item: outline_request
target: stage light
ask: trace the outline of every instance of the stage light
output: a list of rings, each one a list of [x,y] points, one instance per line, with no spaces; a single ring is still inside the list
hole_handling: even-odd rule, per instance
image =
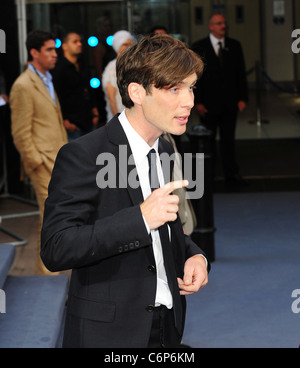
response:
[[[56,48],[60,48],[62,43],[60,39],[56,38],[58,39],[55,39],[55,46]]]
[[[110,46],[112,46],[113,42],[113,35],[111,35],[106,38],[106,43]]]
[[[90,86],[93,88],[99,88],[101,83],[99,79],[97,78],[92,78],[90,81]]]
[[[99,41],[98,42],[98,38],[94,36],[90,36],[88,39],[88,41],[87,41],[89,46],[93,47],[97,46]]]

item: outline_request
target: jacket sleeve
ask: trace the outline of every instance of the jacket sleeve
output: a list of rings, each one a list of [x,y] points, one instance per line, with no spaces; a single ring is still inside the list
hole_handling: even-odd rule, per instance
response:
[[[236,46],[237,52],[237,64],[238,68],[237,72],[238,78],[238,101],[243,101],[248,102],[248,91],[247,80],[245,63],[244,56],[241,44],[237,41],[237,48]]]
[[[151,245],[151,239],[146,229],[139,205],[124,208],[110,215],[105,215],[106,209],[101,207],[101,189],[96,186],[96,162],[89,154],[88,149],[81,147],[77,147],[76,141],[63,147],[58,154],[49,186],[49,193],[45,205],[44,218],[41,235],[41,257],[47,268],[52,271],[58,271],[82,267],[94,264],[106,258],[118,255],[124,251],[134,251],[141,247]]]
[[[211,267],[210,261],[204,251],[192,240],[191,236],[185,235],[185,240],[187,259],[195,255],[200,255],[204,256],[207,262],[207,268],[208,272],[210,271]]]
[[[22,83],[16,83],[12,88],[9,99],[11,111],[11,129],[14,142],[15,145],[20,154],[22,160],[28,169],[33,170],[38,166],[44,162],[39,152],[34,143],[32,134],[33,134],[34,105],[31,93]]]

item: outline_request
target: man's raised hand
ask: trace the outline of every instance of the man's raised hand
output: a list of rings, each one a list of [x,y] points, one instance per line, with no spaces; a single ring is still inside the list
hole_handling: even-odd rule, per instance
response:
[[[179,207],[179,196],[171,194],[174,190],[188,186],[188,180],[177,180],[169,183],[158,189],[154,190],[151,194],[140,206],[142,214],[150,229],[151,230],[155,229],[170,221],[175,221],[177,218],[177,214]]]

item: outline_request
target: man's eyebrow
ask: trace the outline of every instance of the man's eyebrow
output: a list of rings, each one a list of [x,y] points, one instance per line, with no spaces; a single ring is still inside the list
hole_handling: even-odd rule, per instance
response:
[[[190,83],[184,82],[183,80],[179,82],[172,83],[161,88],[167,89],[170,89],[180,85],[188,84]],[[197,83],[198,79],[196,78],[190,85],[194,86]]]
[[[183,81],[177,84],[187,84],[194,86],[197,82],[198,79],[195,79],[194,81],[190,83],[190,84],[186,82],[186,83],[183,82]]]

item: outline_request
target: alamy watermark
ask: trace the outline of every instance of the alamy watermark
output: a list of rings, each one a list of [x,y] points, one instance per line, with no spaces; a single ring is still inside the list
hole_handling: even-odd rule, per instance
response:
[[[292,304],[291,307],[293,313],[298,314],[300,313],[300,289],[294,289],[292,292],[291,297],[295,299]]]
[[[291,37],[296,39],[292,44],[291,48],[292,48],[293,53],[297,54],[300,53],[300,29],[296,29],[294,30],[293,31]],[[0,29],[0,53],[6,53],[6,35],[4,31],[5,30]]]
[[[0,289],[0,314],[2,313],[6,313],[6,295],[4,291],[5,290]]]
[[[5,32],[1,29],[0,30],[0,53],[6,53],[6,36]]]
[[[292,48],[293,53],[297,54],[300,53],[300,29],[296,29],[294,30],[293,30],[292,34],[292,38],[296,38],[296,39],[292,44],[291,48]]]
[[[169,156],[166,152],[159,155],[161,163],[165,181],[167,183],[171,181],[181,180],[183,179],[188,180],[189,184],[187,187],[186,196],[187,199],[199,199],[203,196],[204,190],[204,153],[198,153],[194,154],[188,153],[184,153],[183,157],[177,152]],[[106,152],[99,154],[96,160],[96,165],[101,167],[96,176],[96,181],[97,185],[100,189],[111,188],[130,188],[135,189],[140,186],[137,170],[135,165],[133,155],[128,158],[126,145],[120,145],[119,150],[118,165],[116,158],[112,153]],[[171,177],[171,169],[174,164],[174,176]]]

